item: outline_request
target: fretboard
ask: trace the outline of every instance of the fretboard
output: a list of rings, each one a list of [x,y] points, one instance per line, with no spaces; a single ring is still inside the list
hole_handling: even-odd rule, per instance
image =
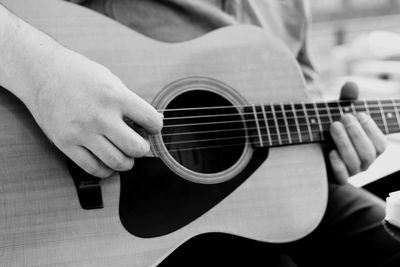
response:
[[[304,103],[291,103],[247,106],[244,110],[246,125],[250,137],[255,146],[264,147],[281,146],[286,145],[319,142],[323,142],[326,138],[329,131],[329,127],[332,122],[340,120],[341,116],[346,113],[356,113],[363,112],[369,115],[373,119],[384,134],[400,132],[400,99],[391,99],[389,100],[370,100],[342,101]]]

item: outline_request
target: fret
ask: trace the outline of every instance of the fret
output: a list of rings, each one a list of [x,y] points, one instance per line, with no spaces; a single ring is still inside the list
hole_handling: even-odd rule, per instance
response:
[[[274,108],[277,121],[278,125],[279,132],[281,136],[281,142],[282,145],[291,144],[291,140],[290,133],[287,126],[287,122],[285,116],[286,116],[284,111],[283,108],[282,104],[277,104],[279,105],[274,105]]]
[[[311,129],[311,127],[309,119],[307,112],[306,106],[305,103],[302,103],[304,113],[306,122],[307,124],[309,134],[310,138],[310,141],[314,141],[313,135]]]
[[[308,119],[311,130],[312,137],[312,141],[318,141],[323,139],[322,130],[321,123],[320,125],[320,120],[318,119],[318,115],[315,109],[315,105],[312,103],[306,103],[305,105]]]
[[[264,105],[261,105],[261,108],[263,116],[265,127],[267,135],[268,141],[268,143],[271,147],[272,143],[270,133],[268,120],[267,119]]]
[[[305,108],[304,110],[303,104],[294,104],[294,109],[293,107],[296,116],[297,124],[299,129],[299,133],[301,137],[302,143],[308,143],[312,141],[311,138],[312,137],[310,131],[311,131],[309,127],[308,128],[308,124],[305,113]]]
[[[354,102],[353,102],[350,104],[353,114],[356,114],[355,105],[354,107]]]
[[[276,128],[278,141],[279,141],[279,145],[282,145],[282,142],[280,130],[277,118],[275,109],[274,105],[271,105],[273,117]]]
[[[313,103],[315,114],[316,112],[316,115],[318,122],[320,134],[321,139],[324,140],[324,136],[322,135],[323,131],[322,123],[319,115],[319,111],[318,111],[316,103],[315,102]]]
[[[327,114],[328,114],[329,122],[329,124],[333,122],[332,115],[330,109],[330,108],[327,102],[326,101],[323,105],[325,106]]]
[[[342,116],[347,113],[351,113],[352,111],[351,103],[352,104],[350,101],[340,101],[339,104],[339,106],[341,113],[340,112],[341,116]]]
[[[356,101],[353,103],[354,109],[354,113],[364,113],[368,114],[365,103],[365,101]]]
[[[261,148],[262,147],[264,146],[261,133],[259,124],[258,119],[257,112],[254,104],[252,105],[253,113],[254,117],[256,126],[257,128],[258,136]]]
[[[338,108],[340,115],[341,118],[344,114],[343,113],[343,112],[340,102],[338,102]]]
[[[329,127],[332,122],[332,116],[331,116],[329,108],[326,102],[322,102],[320,103],[316,103],[317,109],[319,114],[320,122],[321,120],[322,132],[324,133],[328,131],[329,131]]]
[[[294,110],[293,103],[289,103],[291,104],[285,104],[282,106],[285,116],[287,122],[289,137],[290,135],[290,140],[292,144],[296,144],[301,143],[300,135],[299,131],[301,130],[298,127],[298,123],[296,114]]]
[[[388,131],[387,134],[392,133],[399,132],[400,130],[398,119],[396,113],[396,106],[394,105],[392,100],[381,100],[381,106],[382,110],[385,120]]]
[[[327,104],[329,108],[331,115],[331,120],[332,122],[340,120],[340,119],[342,115],[341,107],[340,107],[338,102],[334,101],[335,102],[328,102]]]
[[[368,101],[364,100],[364,104],[366,113],[369,115],[370,115],[370,111],[368,107],[367,102]]]
[[[270,144],[272,146],[277,146],[281,144],[280,139],[280,134],[278,134],[277,126],[276,121],[274,117],[274,113],[273,110],[272,105],[265,105],[264,108],[266,116],[268,128],[269,135],[270,141],[271,139]]]
[[[288,122],[286,114],[284,107],[285,106],[281,103],[280,105],[282,112],[284,120],[284,121],[286,128],[289,144],[292,144],[292,140],[288,124]]]
[[[370,117],[374,120],[378,127],[384,132],[386,131],[384,125],[384,119],[382,115],[382,113],[377,100],[369,100],[365,102],[368,109]]]
[[[397,124],[400,129],[400,125],[399,112],[397,106],[397,105],[394,99],[392,97],[391,101],[393,105],[395,114],[396,115],[397,123]]]
[[[302,136],[300,132],[299,122],[297,116],[294,104],[293,105],[293,101],[291,104],[291,108],[293,113],[294,121],[295,119],[295,124],[298,136],[299,142],[300,143],[304,142],[302,140]]]
[[[385,114],[383,110],[381,101],[377,100],[378,105],[382,119],[384,126],[384,130],[387,135],[389,132],[389,131],[386,119]]]

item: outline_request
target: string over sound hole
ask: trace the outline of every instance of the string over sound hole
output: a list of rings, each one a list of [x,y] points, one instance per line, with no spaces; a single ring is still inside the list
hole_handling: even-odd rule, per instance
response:
[[[192,90],[183,93],[174,98],[167,106],[164,112],[164,127],[162,131],[162,139],[168,152],[179,164],[192,171],[207,174],[211,174],[225,171],[235,164],[239,159],[243,153],[246,142],[246,133],[244,124],[241,116],[237,108],[233,106],[230,102],[218,94],[204,90]]]

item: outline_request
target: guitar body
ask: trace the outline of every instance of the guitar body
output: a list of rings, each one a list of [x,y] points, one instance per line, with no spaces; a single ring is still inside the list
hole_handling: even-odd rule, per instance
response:
[[[199,234],[211,232],[222,232],[267,242],[284,242],[298,239],[310,233],[319,223],[325,210],[327,199],[327,185],[325,165],[319,145],[315,144],[270,148],[266,159],[237,186],[212,207],[178,229],[149,237],[132,234],[121,221],[120,212],[121,179],[118,175],[102,181],[103,209],[85,210],[81,208],[73,181],[65,163],[63,155],[49,142],[22,103],[6,90],[0,90],[0,266],[154,266],[185,241]],[[38,0],[31,4],[21,0],[0,0],[2,4],[33,25],[47,33],[66,46],[106,66],[114,73],[132,90],[161,110],[180,90],[170,85],[188,78],[196,88],[207,87],[206,91],[217,94],[239,105],[294,101],[305,100],[304,82],[294,58],[279,43],[275,38],[262,30],[251,26],[237,26],[221,29],[189,42],[170,44],[155,41],[138,34],[120,24],[93,12],[72,4],[53,0]],[[258,150],[248,143],[244,147],[245,153],[239,157],[240,164],[228,173],[224,172],[216,178],[222,181],[243,172],[242,166],[252,161]],[[185,170],[168,163],[165,158],[158,162],[165,162],[171,173],[183,173],[185,177]],[[187,179],[181,178],[188,183],[196,183],[196,173],[189,172]],[[208,81],[216,81],[227,86],[222,89],[216,86],[208,88]],[[142,170],[153,166],[142,166],[146,161],[137,160]],[[127,210],[136,203],[127,203]],[[137,178],[132,171],[130,179]],[[154,155],[161,150],[152,150]]]

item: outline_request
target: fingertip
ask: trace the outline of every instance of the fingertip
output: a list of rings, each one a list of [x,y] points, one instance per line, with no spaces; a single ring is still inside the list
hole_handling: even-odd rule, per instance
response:
[[[150,121],[147,125],[148,127],[145,129],[151,134],[156,134],[160,132],[163,126],[164,115],[162,113],[156,112],[154,116],[153,115]]]
[[[340,99],[343,100],[353,100],[357,99],[359,94],[359,90],[358,86],[355,82],[351,81],[347,81],[342,87],[340,95]]]

